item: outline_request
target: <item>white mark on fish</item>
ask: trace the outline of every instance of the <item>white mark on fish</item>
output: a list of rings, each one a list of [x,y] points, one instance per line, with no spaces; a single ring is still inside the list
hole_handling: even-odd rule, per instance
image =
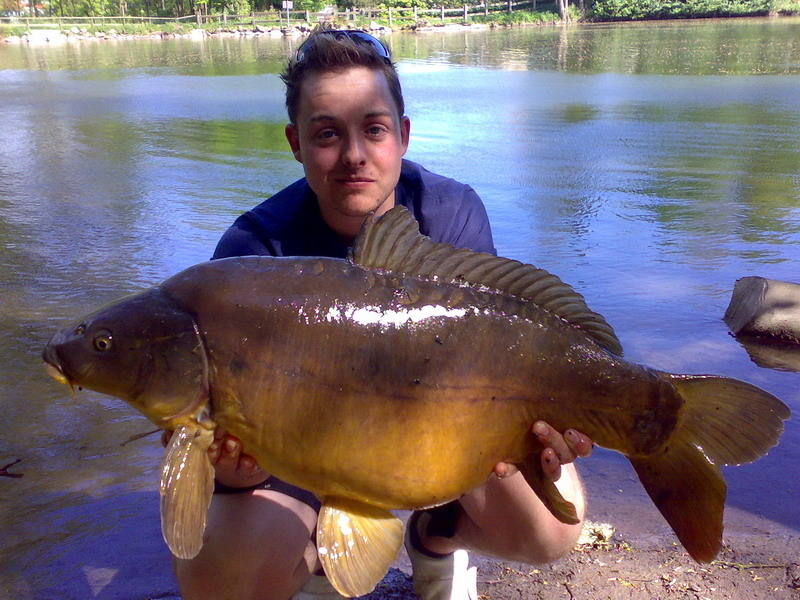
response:
[[[345,307],[330,307],[324,319],[329,322],[339,322],[343,320],[350,320],[362,325],[378,325],[382,327],[398,327],[423,322],[429,319],[440,317],[449,318],[459,318],[467,315],[467,309],[448,308],[440,305],[427,305],[416,308],[395,310],[391,309],[383,309],[377,306],[357,307],[350,305]]]

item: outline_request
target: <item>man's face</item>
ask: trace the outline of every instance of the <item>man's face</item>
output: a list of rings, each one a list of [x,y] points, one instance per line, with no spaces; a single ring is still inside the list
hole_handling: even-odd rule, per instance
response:
[[[302,84],[296,122],[286,126],[286,135],[296,159],[303,164],[307,180],[318,198],[323,218],[335,231],[345,236],[355,236],[366,215],[373,211],[380,215],[394,206],[394,190],[399,178],[402,158],[408,147],[410,124],[406,117],[400,118],[385,77],[381,72],[364,67],[354,67],[341,71],[309,74]]]

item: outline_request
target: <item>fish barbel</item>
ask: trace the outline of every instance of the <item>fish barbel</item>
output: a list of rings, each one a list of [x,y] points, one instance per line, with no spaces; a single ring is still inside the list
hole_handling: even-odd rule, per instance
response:
[[[434,243],[420,234],[415,220],[400,207],[367,222],[348,259],[240,257],[202,263],[181,272],[157,286],[105,307],[55,335],[43,353],[51,373],[60,380],[124,399],[161,427],[175,430],[161,466],[162,532],[174,555],[189,559],[199,552],[213,485],[213,469],[206,452],[217,426],[236,436],[264,470],[317,495],[322,502],[317,529],[318,552],[327,576],[342,595],[354,596],[369,592],[386,572],[402,541],[402,524],[388,510],[439,506],[484,483],[498,461],[514,463],[556,518],[577,523],[575,511],[540,470],[540,444],[530,432],[531,423],[542,419],[561,431],[570,427],[586,433],[597,444],[628,456],[645,488],[692,557],[709,562],[720,549],[726,486],[718,466],[754,461],[776,443],[790,410],[777,398],[747,383],[723,377],[669,374],[624,361],[614,331],[574,290],[546,271],[511,260]]]

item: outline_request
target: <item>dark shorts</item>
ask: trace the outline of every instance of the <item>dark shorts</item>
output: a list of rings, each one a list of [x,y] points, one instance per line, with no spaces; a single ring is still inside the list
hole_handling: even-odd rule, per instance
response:
[[[273,476],[271,476],[263,482],[254,486],[239,488],[229,487],[215,481],[214,494],[235,494],[246,493],[256,490],[271,490],[296,499],[306,504],[319,513],[321,506],[320,500],[312,493],[292,485]],[[427,510],[432,516],[427,527],[427,534],[445,537],[452,537],[455,533],[456,526],[462,509],[458,501],[453,501],[446,504]]]
[[[319,513],[321,505],[319,499],[312,493],[292,485],[273,476],[271,476],[262,483],[252,486],[240,488],[229,487],[215,481],[214,494],[235,494],[246,493],[256,490],[271,490],[288,496],[296,499],[306,504]]]

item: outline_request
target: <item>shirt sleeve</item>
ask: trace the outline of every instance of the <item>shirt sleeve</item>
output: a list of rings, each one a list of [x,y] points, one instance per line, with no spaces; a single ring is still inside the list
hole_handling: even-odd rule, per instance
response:
[[[447,242],[457,247],[465,248],[480,252],[496,254],[490,225],[485,207],[481,199],[471,187],[466,187],[459,212],[460,218],[453,220],[454,228],[452,232],[452,241]]]
[[[249,225],[247,217],[247,212],[234,222],[223,235],[218,243],[212,256],[212,260],[231,257],[252,255],[273,256],[279,255],[271,247],[263,242],[255,233]]]

